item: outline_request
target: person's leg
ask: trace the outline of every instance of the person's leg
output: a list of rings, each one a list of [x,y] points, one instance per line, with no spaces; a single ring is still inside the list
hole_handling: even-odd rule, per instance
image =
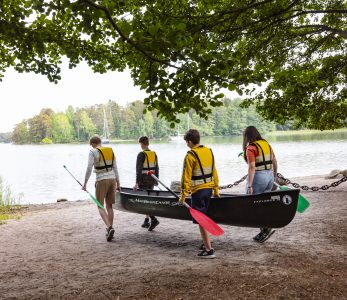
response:
[[[253,190],[254,194],[269,192],[272,190],[273,183],[274,181],[273,174],[272,170],[264,170],[266,171],[261,171],[257,172],[253,182]],[[257,234],[253,239],[255,242],[262,243],[266,241],[266,240],[276,231],[271,228],[267,228],[263,227],[265,228],[260,228],[260,233]]]
[[[115,202],[115,198],[116,188],[115,181],[112,179],[107,179],[107,192],[105,201],[106,203],[106,209],[108,217],[108,221],[109,221],[111,227],[113,226],[114,214],[113,208],[112,206]]]
[[[202,239],[206,250],[208,251],[212,249],[211,244],[211,243],[208,232],[201,226],[199,224],[199,228]]]
[[[96,182],[96,186],[95,195],[100,204],[104,205],[104,201],[107,191],[107,187],[105,183],[105,180],[101,180],[101,181]],[[109,221],[108,215],[106,211],[105,210],[98,207],[98,210],[101,217],[108,229],[111,225],[111,224]]]

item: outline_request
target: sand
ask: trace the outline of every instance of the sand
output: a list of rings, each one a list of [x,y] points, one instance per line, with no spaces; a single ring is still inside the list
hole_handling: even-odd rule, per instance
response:
[[[116,211],[115,218],[116,235],[112,242],[106,242],[105,229],[93,204],[87,201],[67,202],[47,205],[29,206],[20,220],[11,220],[0,227],[0,299],[276,299],[347,299],[346,277],[347,273],[346,248],[347,182],[325,191],[303,193],[311,202],[310,208],[303,214],[298,214],[288,226],[278,230],[265,244],[256,244],[252,240],[258,229],[223,226],[225,235],[214,239],[217,258],[208,261],[196,258],[197,250],[201,243],[197,227],[190,222],[160,218],[160,225],[151,233],[140,227],[144,216]],[[292,179],[302,184],[317,185],[329,184],[337,179],[324,179],[323,175]],[[229,191],[239,191],[245,188],[241,185]]]

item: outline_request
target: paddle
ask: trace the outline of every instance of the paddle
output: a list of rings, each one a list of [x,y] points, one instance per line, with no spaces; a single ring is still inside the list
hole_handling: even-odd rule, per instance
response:
[[[302,213],[308,208],[310,204],[308,200],[303,196],[300,194],[299,193],[298,204],[297,209],[296,210],[301,213]],[[274,184],[281,190],[290,190],[290,188],[286,186],[282,186],[276,183]]]
[[[86,190],[86,191],[90,197],[95,203],[99,208],[104,209],[103,205],[101,205],[99,201],[90,193]],[[69,171],[65,165],[63,165],[63,166],[70,175],[77,181],[79,185],[83,187],[83,186],[79,180],[77,180],[77,178]]]
[[[222,228],[218,226],[215,222],[206,215],[197,210],[196,210],[191,207],[185,202],[184,201],[184,205],[188,208],[191,215],[199,224],[201,226],[211,234],[215,236],[219,236],[223,234],[224,232]],[[155,180],[165,187],[171,194],[175,196],[176,199],[179,199],[179,196],[173,191],[169,188],[155,176],[153,171],[148,171],[147,174],[148,175],[152,176]]]

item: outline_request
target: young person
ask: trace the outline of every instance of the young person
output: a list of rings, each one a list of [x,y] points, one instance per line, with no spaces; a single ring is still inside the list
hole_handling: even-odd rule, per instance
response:
[[[257,129],[253,126],[249,126],[244,130],[243,137],[243,148],[244,158],[248,165],[248,174],[246,186],[246,194],[255,194],[267,192],[272,190],[273,184],[277,174],[277,161],[272,148],[268,142],[262,138]],[[270,228],[261,228],[259,233],[253,239],[255,242],[262,243],[268,239],[275,231]]]
[[[192,205],[193,208],[206,214],[208,210],[211,196],[213,195],[219,197],[218,183],[218,175],[215,165],[214,156],[212,150],[200,144],[200,135],[198,131],[199,130],[191,129],[185,133],[184,139],[187,145],[190,149],[185,156],[181,182],[181,188],[180,203],[183,204],[189,193],[191,193]],[[215,258],[215,252],[211,245],[209,234],[203,227],[199,225],[200,232],[203,242],[203,244],[198,255],[199,258]],[[193,223],[198,223],[194,220],[193,218]]]
[[[116,190],[120,190],[119,176],[116,163],[116,159],[112,148],[108,147],[102,147],[100,136],[93,136],[90,140],[90,144],[92,148],[89,153],[88,164],[85,176],[85,180],[82,189],[86,191],[87,184],[91,174],[93,167],[96,174],[95,191],[95,197],[104,207],[104,203],[106,203],[106,210],[102,209],[98,207],[99,214],[107,227],[106,232],[107,230],[106,237],[107,241],[112,241],[115,231],[113,227],[114,212],[111,204],[115,203],[115,194]]]
[[[158,160],[157,156],[155,152],[149,149],[149,140],[147,136],[143,136],[139,138],[140,148],[141,146],[142,151],[138,153],[136,164],[136,183],[133,190],[143,189],[144,190],[149,189],[147,190],[152,190],[157,183],[150,175],[146,175],[148,171],[154,171],[155,176],[159,178],[159,169]],[[155,227],[159,225],[158,219],[154,216],[150,216],[146,215],[144,222],[141,226],[144,228],[148,228],[148,231],[152,231]],[[148,222],[150,218],[151,222]]]

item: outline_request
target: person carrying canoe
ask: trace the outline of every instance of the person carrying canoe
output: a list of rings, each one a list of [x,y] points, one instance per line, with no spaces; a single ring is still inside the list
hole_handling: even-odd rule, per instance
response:
[[[145,190],[152,190],[157,183],[155,179],[148,175],[148,171],[154,171],[154,175],[159,178],[159,169],[158,160],[157,156],[155,152],[149,149],[149,140],[147,136],[143,136],[138,139],[142,151],[138,153],[136,164],[136,183],[133,189],[136,190],[140,189]],[[154,216],[146,215],[144,222],[141,226],[144,228],[148,228],[148,231],[152,231],[155,227],[159,225],[158,219]],[[151,222],[148,220],[151,219]]]
[[[275,180],[277,176],[277,161],[272,148],[268,142],[262,138],[257,129],[253,126],[249,126],[244,130],[243,137],[243,152],[245,161],[248,163],[248,173],[246,187],[246,194],[257,194],[271,191]],[[276,231],[270,228],[261,228],[259,233],[252,239],[256,242],[263,243]]]
[[[86,171],[84,184],[82,189],[86,191],[87,183],[91,175],[93,167],[96,174],[95,193],[96,198],[103,206],[106,201],[106,211],[103,209],[98,207],[99,213],[106,226],[106,237],[107,241],[112,241],[115,231],[113,227],[114,212],[111,204],[115,203],[115,194],[116,190],[120,191],[120,187],[119,176],[114,153],[111,147],[102,147],[100,136],[93,136],[90,140],[90,144],[92,148],[89,153],[88,163]]]
[[[190,192],[191,194],[192,204],[191,206],[195,209],[206,214],[208,210],[211,196],[213,195],[219,197],[218,180],[218,175],[215,165],[214,156],[212,150],[200,144],[200,135],[197,129],[189,129],[184,136],[187,145],[190,149],[185,156],[184,161],[181,182],[181,192],[179,201],[182,205]],[[200,232],[203,242],[198,255],[199,258],[215,258],[215,252],[211,245],[209,234],[203,227],[199,225]],[[193,223],[198,223],[194,220],[193,218]]]

